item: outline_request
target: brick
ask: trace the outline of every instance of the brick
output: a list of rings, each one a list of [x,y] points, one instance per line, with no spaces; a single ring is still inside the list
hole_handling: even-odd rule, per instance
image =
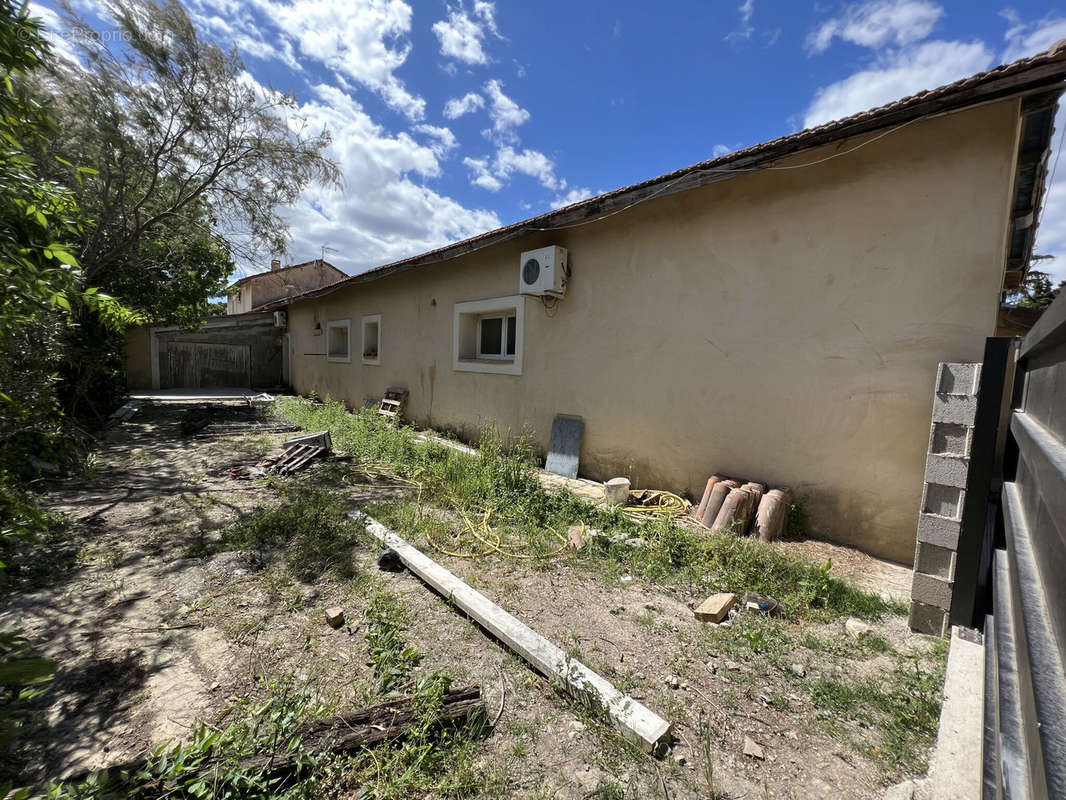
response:
[[[345,623],[345,617],[343,609],[339,607],[332,607],[325,610],[325,615],[327,623],[334,628],[339,628]]]
[[[914,571],[949,581],[953,581],[956,554],[954,550],[931,544],[918,542]]]
[[[948,612],[942,609],[912,600],[910,610],[908,623],[911,630],[941,637],[945,636],[948,630]]]
[[[971,453],[971,428],[965,425],[945,422],[936,422],[932,424],[929,450],[931,454],[944,455],[967,456]]]
[[[928,483],[925,487],[922,512],[956,520],[960,519],[964,491],[959,488],[932,483]]]
[[[925,481],[930,484],[937,484],[961,489],[965,489],[970,460],[964,457],[928,454],[926,464]]]
[[[933,402],[932,421],[972,426],[976,417],[977,398],[973,396],[962,396],[943,394],[935,394]]]
[[[918,543],[924,542],[953,550],[957,549],[961,526],[961,521],[923,513],[919,515],[918,532]]]
[[[736,602],[736,596],[732,593],[718,593],[708,598],[696,608],[694,612],[696,619],[705,622],[717,623],[722,621]]]
[[[956,395],[977,395],[980,372],[980,363],[940,363],[936,393]]]
[[[911,596],[913,600],[937,607],[946,610],[950,609],[953,586],[953,582],[916,572],[913,575]]]

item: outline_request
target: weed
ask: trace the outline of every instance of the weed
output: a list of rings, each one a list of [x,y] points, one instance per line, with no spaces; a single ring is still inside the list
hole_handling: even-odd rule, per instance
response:
[[[379,683],[379,692],[386,695],[393,694],[408,684],[413,670],[421,659],[421,654],[415,649],[407,645],[402,635],[407,622],[406,610],[395,595],[384,591],[378,591],[371,598],[365,613],[367,624],[366,639]]]
[[[222,541],[232,547],[282,551],[287,565],[297,579],[308,582],[329,571],[343,578],[351,577],[355,570],[351,552],[361,534],[361,529],[347,517],[348,509],[340,495],[310,485],[294,484],[279,484],[280,502],[276,506],[259,509],[243,517],[223,532]]]
[[[625,788],[616,782],[606,778],[602,778],[599,782],[591,797],[601,800],[625,800]]]
[[[925,766],[925,753],[935,740],[938,725],[946,656],[943,644],[938,642],[924,663],[917,657],[898,657],[896,666],[886,679],[841,679],[823,676],[810,681],[809,690],[816,707],[843,718],[877,728],[880,732],[880,744],[872,745],[852,741],[853,746],[878,760],[887,774],[895,776],[904,771],[921,772]]]

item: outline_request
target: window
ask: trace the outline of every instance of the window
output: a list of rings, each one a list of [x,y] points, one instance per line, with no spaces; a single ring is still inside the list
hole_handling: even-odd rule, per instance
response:
[[[516,314],[502,315],[482,315],[478,322],[478,340],[477,359],[487,359],[513,360],[515,354],[516,322]]]
[[[350,332],[350,320],[330,320],[327,324],[327,361],[349,363],[351,359],[349,346]]]
[[[467,371],[521,375],[522,366],[524,308],[525,298],[519,295],[507,297],[459,303],[455,304],[453,340],[454,370]]]
[[[381,314],[362,317],[362,364],[376,365],[380,364]]]

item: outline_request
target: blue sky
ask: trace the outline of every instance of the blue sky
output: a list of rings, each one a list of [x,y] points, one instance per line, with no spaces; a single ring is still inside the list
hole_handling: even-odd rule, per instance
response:
[[[725,2],[527,1],[348,0],[185,0],[201,34],[239,48],[252,79],[296,94],[307,122],[333,132],[332,154],[346,176],[344,190],[310,186],[297,206],[286,211],[293,238],[285,258],[294,262],[316,257],[328,246],[327,259],[349,272],[358,272],[716,155],[780,136],[939,85],[1046,48],[1066,35],[1066,8],[1039,2],[992,3],[885,0],[851,3],[750,0]],[[1066,280],[1066,163],[1049,192],[1037,251],[1059,255],[1047,268]],[[78,0],[78,6],[106,28],[105,0]],[[46,4],[30,5],[48,24],[56,18]],[[242,265],[242,272],[260,271],[266,265]],[[1055,143],[1061,140],[1064,118],[1061,113]]]

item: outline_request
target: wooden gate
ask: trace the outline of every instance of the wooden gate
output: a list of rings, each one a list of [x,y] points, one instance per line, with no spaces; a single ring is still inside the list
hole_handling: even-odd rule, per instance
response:
[[[251,386],[250,359],[250,349],[249,345],[197,342],[170,341],[167,346],[167,366],[161,378],[161,388],[206,388],[215,387],[246,388]]]
[[[1049,307],[1021,343],[1004,465],[1004,483],[1001,496],[1003,524],[991,566],[993,610],[985,619],[984,798],[1066,798],[1066,292]]]

